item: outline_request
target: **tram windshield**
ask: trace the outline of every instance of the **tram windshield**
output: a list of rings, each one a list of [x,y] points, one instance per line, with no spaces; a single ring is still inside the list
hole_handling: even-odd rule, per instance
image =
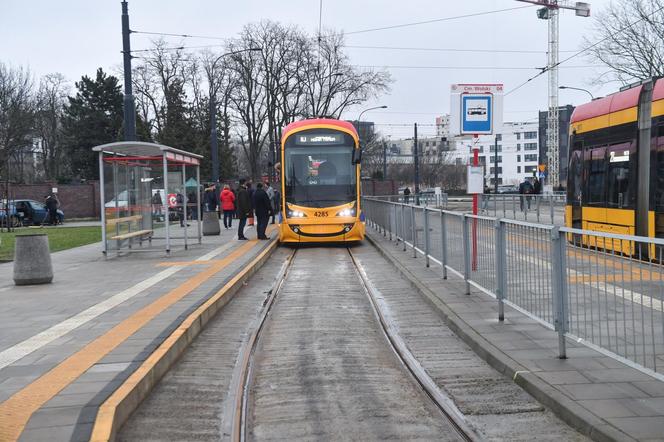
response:
[[[356,187],[357,183],[356,168],[352,163],[352,154],[355,147],[353,138],[339,131],[316,129],[299,132],[287,140],[285,148],[285,193],[286,201],[293,204],[306,207],[328,207],[341,205],[356,200]]]

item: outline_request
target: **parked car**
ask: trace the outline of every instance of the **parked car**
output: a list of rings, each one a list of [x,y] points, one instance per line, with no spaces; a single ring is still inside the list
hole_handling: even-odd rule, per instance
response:
[[[13,227],[17,227],[23,225],[23,213],[16,210],[16,204],[13,202],[9,202],[9,226]],[[7,226],[7,210],[5,202],[0,202],[0,226]]]
[[[519,192],[518,186],[512,185],[499,185],[498,188],[498,194],[518,194]]]
[[[48,211],[43,203],[32,200],[25,199],[23,200],[15,200],[14,202],[17,212],[21,213],[23,217],[23,225],[40,225],[48,222]],[[64,214],[61,209],[57,209],[57,217],[60,224],[64,222]]]

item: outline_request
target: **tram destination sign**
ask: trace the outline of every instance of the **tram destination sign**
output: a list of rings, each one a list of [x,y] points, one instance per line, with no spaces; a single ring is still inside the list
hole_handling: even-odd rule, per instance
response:
[[[309,146],[320,145],[336,145],[344,143],[344,138],[343,134],[339,133],[329,133],[317,134],[301,134],[296,135],[296,145],[305,145]]]

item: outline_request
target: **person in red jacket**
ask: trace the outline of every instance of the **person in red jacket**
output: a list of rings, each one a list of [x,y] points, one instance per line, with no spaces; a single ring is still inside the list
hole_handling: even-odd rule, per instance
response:
[[[232,228],[232,223],[233,215],[235,211],[235,197],[233,193],[230,189],[228,185],[225,184],[220,196],[221,205],[224,215],[224,227],[227,229]]]

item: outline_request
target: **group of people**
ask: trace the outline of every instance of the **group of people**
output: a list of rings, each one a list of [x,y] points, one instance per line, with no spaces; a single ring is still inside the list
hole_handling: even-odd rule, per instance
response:
[[[212,185],[206,188],[203,200],[206,211],[217,211],[220,217],[223,212],[223,223],[225,229],[231,229],[233,219],[238,218],[238,240],[247,240],[244,234],[247,221],[255,216],[257,236],[258,239],[267,240],[266,230],[271,216],[271,223],[275,224],[275,216],[279,211],[279,192],[268,182],[264,183],[258,182],[254,188],[250,180],[240,179],[238,188],[234,190],[228,185],[224,185],[217,199],[216,186]]]

